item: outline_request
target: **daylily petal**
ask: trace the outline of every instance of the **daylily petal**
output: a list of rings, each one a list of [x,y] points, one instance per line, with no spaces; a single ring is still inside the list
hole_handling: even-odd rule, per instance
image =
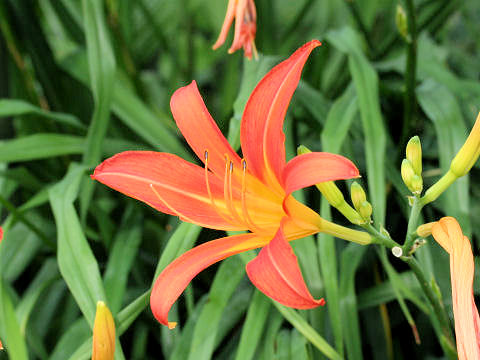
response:
[[[262,238],[250,233],[247,233],[223,238],[211,241],[200,245],[183,254],[167,266],[158,277],[155,282],[151,295],[150,300],[151,309],[156,319],[161,323],[171,328],[175,327],[176,323],[168,321],[168,313],[171,307],[193,278],[200,272],[209,266],[219,261],[235,254],[263,246],[268,242],[269,238]]]
[[[291,247],[286,240],[281,226],[272,240],[260,252],[258,256],[247,264],[246,269],[248,275],[253,284],[266,295],[280,303],[287,306],[299,309],[308,309],[317,307],[325,303],[324,299],[315,300],[310,293],[303,279],[297,259]]]
[[[177,90],[172,96],[170,104],[172,113],[179,128],[189,145],[200,159],[205,163],[205,151],[208,151],[208,166],[215,174],[223,179],[225,171],[226,155],[236,168],[240,169],[241,161],[238,155],[232,148],[220,130],[208,111],[198,90],[196,82],[192,80],[192,83]]]
[[[188,162],[172,154],[147,151],[128,151],[116,155],[104,161],[95,170],[92,178],[126,195],[144,202],[158,210],[168,214],[179,216],[182,220],[203,226],[218,229],[241,230],[245,227],[232,224],[220,216],[212,204],[207,191],[204,169]],[[220,180],[210,174],[209,181],[211,192],[216,201],[217,206],[223,203],[223,185]]]
[[[229,1],[225,18],[218,38],[212,48],[214,50],[221,46],[225,41],[228,34],[229,29],[235,17],[236,8],[236,4],[237,0],[229,0]]]
[[[292,96],[298,84],[303,67],[309,55],[314,48],[320,45],[319,41],[313,40],[300,48],[289,58],[272,69],[258,84],[252,93],[245,107],[241,127],[241,137],[242,151],[250,170],[254,174],[276,190],[282,192],[280,184],[285,163],[285,150],[284,141],[285,137],[282,129],[285,115]]]
[[[464,236],[458,223],[453,217],[444,217],[432,227],[432,234],[437,241],[450,255],[450,267],[452,291],[452,298],[455,321],[455,329],[457,344],[458,355],[460,360],[475,359],[480,359],[480,320],[477,308],[475,304],[473,293],[474,263],[470,241]]]
[[[321,182],[354,178],[359,176],[359,171],[353,163],[348,159],[339,155],[323,152],[312,152],[296,156],[288,162],[283,173],[283,183],[286,193],[289,194],[295,191]]]

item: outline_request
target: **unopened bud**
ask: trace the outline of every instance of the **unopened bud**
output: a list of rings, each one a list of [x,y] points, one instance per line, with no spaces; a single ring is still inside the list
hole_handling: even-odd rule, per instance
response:
[[[370,219],[372,212],[372,206],[368,201],[364,201],[357,210],[362,218],[368,222]]]
[[[360,207],[361,207],[362,203],[366,201],[366,195],[364,190],[361,185],[354,181],[351,185],[351,199],[354,206],[357,211],[359,211]]]
[[[405,184],[409,189],[409,190],[413,192],[411,185],[413,177],[415,176],[415,173],[412,165],[410,161],[406,159],[405,158],[402,162],[401,167],[401,174],[403,181]]]
[[[410,161],[416,175],[421,176],[422,170],[422,151],[421,144],[420,140],[418,136],[414,136],[408,141],[406,148],[406,159]]]
[[[419,175],[414,175],[412,178],[410,186],[410,190],[416,195],[420,195],[423,189],[423,181],[422,177],[418,176]]]
[[[336,208],[338,207],[345,201],[343,195],[339,189],[335,184],[333,181],[326,181],[328,182],[324,182],[316,184],[316,186],[318,189],[327,200],[330,205]]]
[[[109,309],[103,301],[98,301],[97,306],[93,332],[92,360],[113,360],[115,351],[115,326],[113,317]]]
[[[400,34],[404,39],[405,41],[409,43],[411,41],[408,32],[408,28],[407,17],[405,11],[402,6],[398,3],[396,10],[395,22],[396,22],[397,29]]]
[[[416,234],[420,237],[425,238],[431,235],[432,233],[432,228],[435,223],[436,225],[436,222],[429,222],[431,223],[426,223],[419,226],[418,227],[416,230]]]
[[[473,128],[464,144],[455,157],[451,163],[450,170],[458,177],[466,175],[470,170],[473,166],[477,160],[480,154],[480,112],[473,127]]]

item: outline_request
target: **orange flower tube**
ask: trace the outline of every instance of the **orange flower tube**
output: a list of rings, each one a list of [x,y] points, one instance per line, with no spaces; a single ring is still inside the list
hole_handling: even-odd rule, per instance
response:
[[[121,153],[105,161],[96,168],[92,178],[136,199],[140,200],[160,211],[177,216],[184,221],[219,230],[242,230],[248,233],[222,238],[199,245],[182,255],[165,268],[156,280],[150,297],[151,309],[159,322],[172,328],[177,324],[168,320],[168,311],[193,278],[205,268],[229,256],[252,249],[264,247],[258,256],[247,265],[247,273],[252,282],[268,296],[287,306],[304,309],[321,305],[324,301],[313,299],[304,283],[297,260],[288,242],[322,231],[363,244],[371,243],[370,235],[334,224],[323,219],[315,212],[295,199],[292,192],[321,182],[358,177],[359,171],[350,160],[338,155],[316,152],[299,155],[286,163],[283,123],[290,100],[298,84],[303,67],[309,55],[321,43],[315,40],[301,47],[292,56],[275,67],[260,81],[247,102],[242,119],[241,132],[242,159],[231,147],[210,115],[200,95],[195,82],[176,91],[171,98],[171,110],[178,126],[191,148],[204,163],[203,168],[170,154],[146,151],[133,151]]]
[[[460,360],[476,360],[480,359],[480,320],[477,308],[475,304],[473,292],[474,262],[471,246],[469,239],[463,235],[462,231],[457,221],[451,217],[444,217],[432,226],[432,234],[435,239],[450,255],[450,268],[452,292],[453,309],[455,320],[455,329],[458,355]]]

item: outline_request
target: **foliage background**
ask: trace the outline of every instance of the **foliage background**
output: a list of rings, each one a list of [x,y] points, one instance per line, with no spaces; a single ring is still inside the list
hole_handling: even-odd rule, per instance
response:
[[[105,0],[3,0],[0,5],[0,201],[5,237],[0,247],[0,338],[8,350],[0,353],[0,359],[88,359],[91,355],[91,329],[97,300],[105,299],[117,319],[117,359],[323,359],[316,347],[320,335],[347,359],[443,359],[442,340],[417,281],[405,265],[375,246],[362,247],[322,235],[293,243],[308,285],[315,297],[326,296],[327,306],[310,311],[282,312],[254,288],[245,277],[244,262],[251,254],[233,257],[199,274],[169,316],[180,320],[180,326],[172,332],[158,325],[148,309],[148,290],[157,272],[194,244],[220,237],[222,233],[182,223],[90,180],[87,175],[99,161],[120,151],[146,149],[171,152],[196,162],[177,130],[168,108],[173,91],[195,79],[210,111],[232,144],[238,148],[239,125],[244,104],[257,81],[275,64],[289,56],[297,47],[316,37],[324,43],[309,59],[286,119],[287,150],[291,158],[298,144],[346,155],[359,166],[374,209],[376,225],[383,224],[398,241],[405,236],[408,206],[405,189],[398,171],[407,137],[417,134],[421,137],[424,153],[424,181],[427,186],[439,178],[466,137],[480,109],[479,54],[480,2],[455,0],[414,1],[418,35],[417,68],[413,90],[405,86],[413,74],[406,69],[408,45],[398,33],[395,23],[397,1],[281,0],[256,0],[258,19],[257,47],[261,53],[258,61],[246,61],[240,52],[227,56],[227,44],[215,52],[211,49],[224,17],[227,0]],[[478,167],[455,184],[439,200],[425,209],[425,221],[434,221],[444,214],[457,217],[478,254],[480,190],[477,184]],[[416,254],[429,279],[437,283],[446,307],[451,314],[450,282],[447,257],[431,239]],[[328,218],[330,211],[315,189],[297,194]],[[411,329],[416,326],[422,343],[417,346]],[[331,216],[340,224],[345,221],[333,210]],[[413,114],[404,115],[409,105]]]

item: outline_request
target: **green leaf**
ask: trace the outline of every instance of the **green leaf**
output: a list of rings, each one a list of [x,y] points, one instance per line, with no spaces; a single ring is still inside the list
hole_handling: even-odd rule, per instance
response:
[[[120,310],[127,285],[128,275],[136,257],[141,240],[142,231],[141,227],[143,218],[141,213],[135,207],[130,205],[125,211],[119,230],[114,240],[114,244],[111,250],[104,276],[104,281],[106,294],[109,300],[110,309],[114,315]]]
[[[19,323],[17,319],[13,303],[9,292],[6,288],[1,272],[0,274],[0,338],[5,348],[10,359],[19,360],[28,360],[28,356],[27,349],[24,337],[22,335]],[[0,242],[0,252],[2,248],[2,244]]]
[[[93,327],[96,310],[97,301],[106,301],[106,298],[97,262],[85,237],[73,204],[77,196],[81,178],[86,168],[73,164],[62,181],[50,189],[49,196],[58,231],[57,240],[58,247],[57,255],[60,272],[91,328]]]
[[[248,360],[253,359],[257,346],[262,337],[267,318],[269,313],[271,302],[268,298],[259,291],[255,290],[251,303],[248,309],[245,321],[243,325],[240,339],[235,358],[235,360]]]
[[[245,274],[243,263],[238,257],[234,256],[222,261],[216,274],[209,293],[208,300],[201,312],[196,324],[191,343],[189,359],[193,360],[210,359],[214,351],[215,340],[217,333],[220,320],[228,301],[241,280]]]
[[[88,167],[94,166],[100,161],[101,157],[102,144],[106,134],[110,117],[110,109],[113,96],[113,90],[116,68],[115,58],[105,22],[103,11],[103,1],[99,0],[82,0],[83,10],[84,28],[86,40],[90,79],[90,83],[95,103],[93,116],[88,131],[85,150],[82,162]],[[94,186],[94,182],[89,181],[84,183],[80,198],[81,208],[81,216],[84,220],[93,192]]]
[[[58,113],[46,111],[27,102],[22,100],[14,99],[0,99],[0,117],[4,117],[24,115],[37,115],[38,117],[42,117],[46,119],[50,119],[62,124],[69,125],[75,128],[82,129],[82,130],[86,129],[85,125],[80,122],[76,117],[70,114],[62,113]]]
[[[365,139],[365,146],[369,192],[370,197],[374,212],[373,213],[375,220],[378,225],[383,224],[385,216],[386,201],[385,178],[384,164],[386,147],[386,133],[380,108],[378,82],[378,75],[363,53],[362,50],[362,42],[356,33],[350,28],[347,27],[340,30],[330,31],[326,37],[337,49],[348,54],[350,71],[355,86]]]

